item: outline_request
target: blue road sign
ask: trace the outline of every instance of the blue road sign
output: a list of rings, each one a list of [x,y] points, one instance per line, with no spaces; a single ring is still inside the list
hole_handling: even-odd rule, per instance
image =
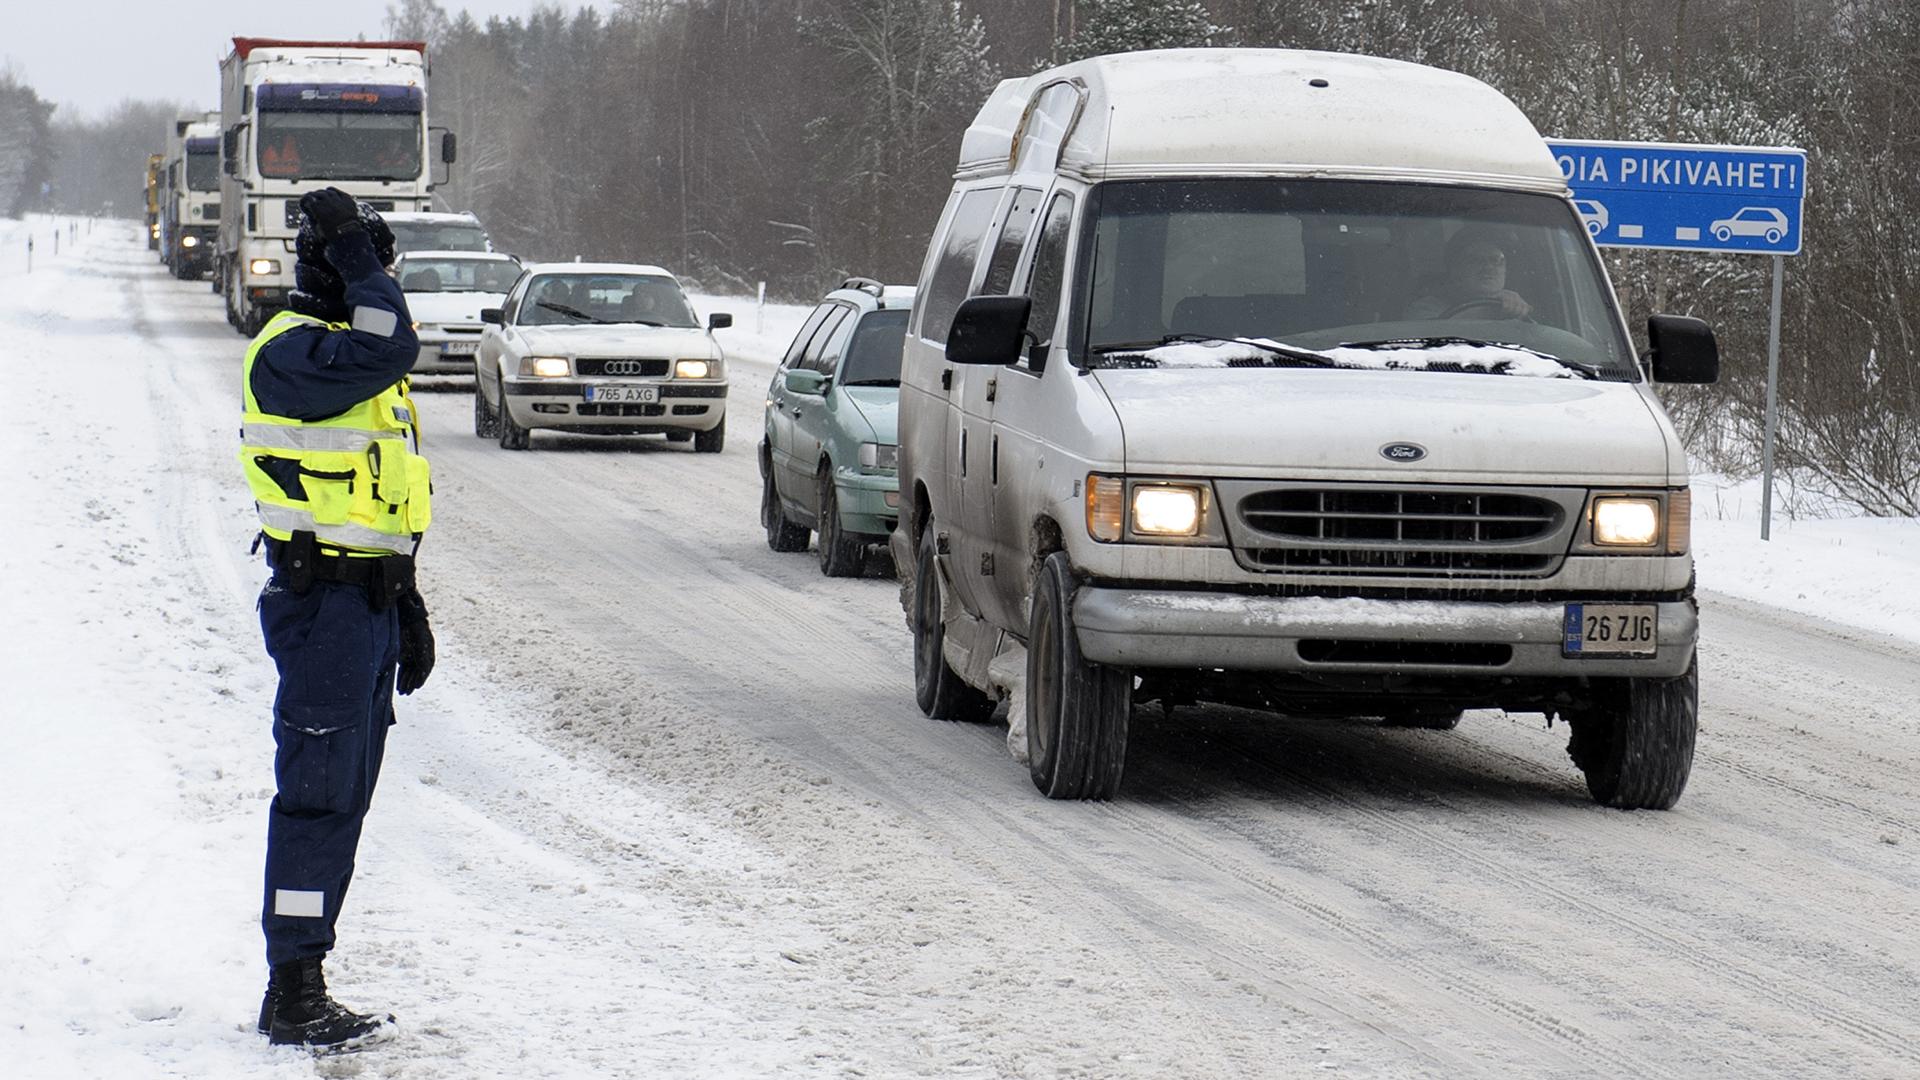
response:
[[[1788,148],[1691,145],[1655,143],[1546,140],[1571,189],[1577,210],[1600,246],[1793,255],[1801,249],[1801,212],[1806,180],[1806,156],[1803,150]]]

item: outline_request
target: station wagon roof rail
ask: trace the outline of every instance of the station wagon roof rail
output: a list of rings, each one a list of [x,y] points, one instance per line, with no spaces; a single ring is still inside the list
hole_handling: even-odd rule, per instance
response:
[[[1462,74],[1387,59],[1324,52],[1256,49],[1178,49],[1095,57],[997,85],[963,138],[956,179],[1055,170],[1091,181],[1150,176],[1306,176],[1458,183],[1564,194],[1567,184],[1537,130],[1519,109],[1492,87]]]
[[[877,298],[885,295],[886,285],[878,280],[861,276],[849,276],[842,281],[839,288],[844,289],[855,289],[869,293]]]

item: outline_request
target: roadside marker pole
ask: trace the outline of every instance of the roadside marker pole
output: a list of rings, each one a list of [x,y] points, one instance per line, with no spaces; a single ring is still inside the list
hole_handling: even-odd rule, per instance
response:
[[[1779,377],[1779,350],[1784,258],[1779,255],[1773,256],[1772,295],[1768,354],[1769,358],[1763,456],[1763,486],[1761,540],[1770,540],[1770,526],[1777,417],[1777,385]]]
[[[34,244],[30,234],[27,239],[26,248],[26,272],[30,274],[32,270],[32,260]]]
[[[757,336],[764,333],[764,313],[766,286],[765,281],[758,282],[756,306],[756,323],[755,332]]]

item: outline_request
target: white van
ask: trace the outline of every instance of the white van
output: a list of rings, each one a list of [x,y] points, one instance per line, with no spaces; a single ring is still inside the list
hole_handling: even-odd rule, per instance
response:
[[[1678,799],[1691,768],[1698,705],[1686,455],[1649,381],[1711,383],[1719,367],[1712,332],[1696,319],[1655,316],[1647,362],[1638,360],[1591,239],[1542,138],[1512,102],[1463,75],[1373,57],[1223,48],[1096,57],[998,86],[965,136],[954,188],[930,244],[906,341],[900,409],[900,520],[892,541],[914,638],[918,704],[937,719],[984,716],[1011,686],[1024,648],[1024,725],[1034,783],[1052,798],[1109,798],[1119,787],[1133,705],[1214,702],[1447,729],[1469,708],[1544,713],[1571,722],[1570,754],[1602,804],[1665,809]]]

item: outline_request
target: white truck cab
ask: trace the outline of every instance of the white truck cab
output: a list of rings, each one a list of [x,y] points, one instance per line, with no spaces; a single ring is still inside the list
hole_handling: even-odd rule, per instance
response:
[[[1469,708],[1538,712],[1570,721],[1572,755],[1600,803],[1665,809],[1679,797],[1691,766],[1697,699],[1686,455],[1649,381],[1710,382],[1718,375],[1712,332],[1695,319],[1655,316],[1649,366],[1639,361],[1588,232],[1540,135],[1514,105],[1485,84],[1452,72],[1368,57],[1294,51],[1207,49],[1100,56],[999,85],[965,136],[953,191],[930,244],[905,342],[900,409],[900,521],[892,541],[915,642],[917,699],[932,717],[981,715],[1012,685],[1024,649],[1024,730],[1034,783],[1052,798],[1109,798],[1120,784],[1132,705],[1205,701],[1450,729]]]

